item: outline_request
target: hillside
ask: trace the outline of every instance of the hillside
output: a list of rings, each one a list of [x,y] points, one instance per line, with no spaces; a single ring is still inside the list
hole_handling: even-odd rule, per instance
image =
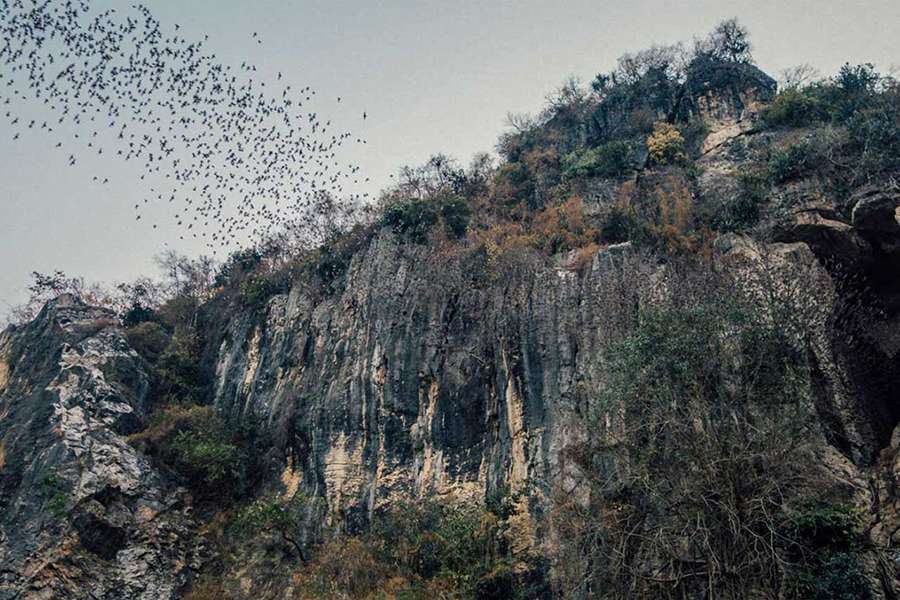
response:
[[[900,593],[898,468],[900,403],[900,83],[867,65],[847,66],[829,79],[776,81],[753,64],[745,31],[728,21],[693,47],[658,47],[622,58],[614,72],[597,76],[588,89],[567,82],[537,117],[515,117],[498,142],[499,164],[483,155],[465,169],[444,155],[404,170],[375,206],[337,224],[328,239],[312,248],[284,235],[232,256],[216,273],[201,261],[174,261],[165,295],[149,294],[150,284],[125,289],[117,304],[58,279],[36,286],[37,316],[0,332],[0,599],[339,598],[896,598]]]

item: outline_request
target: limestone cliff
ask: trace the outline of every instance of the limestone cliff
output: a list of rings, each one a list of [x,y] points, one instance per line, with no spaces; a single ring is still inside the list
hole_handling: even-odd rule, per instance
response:
[[[566,462],[564,450],[583,434],[585,400],[604,386],[608,345],[638,310],[671,293],[676,272],[628,242],[593,250],[584,262],[571,253],[492,270],[489,255],[455,252],[437,244],[409,244],[388,228],[381,228],[352,257],[339,285],[325,293],[300,280],[252,310],[221,297],[201,308],[200,363],[211,381],[204,401],[225,418],[255,429],[266,442],[260,488],[313,499],[297,538],[306,546],[364,528],[376,511],[398,500],[451,497],[479,502],[504,489],[517,497],[515,556],[538,557],[554,535],[544,514],[553,496],[580,477]],[[126,438],[148,422],[149,367],[129,343],[114,315],[65,295],[48,304],[33,322],[0,333],[0,598],[177,598],[211,557],[189,493]],[[712,262],[755,294],[760,280],[788,290],[804,331],[813,378],[820,464],[860,507],[871,558],[865,567],[881,598],[897,595],[898,474],[900,355],[900,296],[896,280],[900,243],[900,193],[886,186],[859,188],[843,205],[827,202],[800,184],[781,186],[757,230],[717,236]],[[692,109],[708,129],[700,158],[700,194],[715,194],[717,177],[738,171],[754,145],[774,143],[781,134],[756,130],[757,110],[771,96],[771,80],[759,76],[752,87],[722,94],[697,93]],[[240,597],[289,597],[289,587],[274,589],[254,573],[257,556],[233,567]],[[588,209],[607,202],[611,183],[582,189]],[[846,317],[860,302],[873,309],[865,322]]]

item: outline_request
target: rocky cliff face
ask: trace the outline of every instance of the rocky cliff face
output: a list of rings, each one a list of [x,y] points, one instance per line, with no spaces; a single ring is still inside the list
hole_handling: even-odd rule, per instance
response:
[[[110,312],[90,307],[70,296],[63,296],[47,305],[34,322],[0,333],[0,597],[5,599],[110,598],[173,599],[195,559],[198,547],[190,534],[191,520],[182,492],[168,484],[125,439],[144,418],[142,403],[149,384],[142,360],[128,345]]]
[[[516,493],[521,509],[514,519],[520,556],[536,555],[552,534],[541,514],[560,483],[578,478],[565,464],[563,448],[579,438],[585,399],[604,385],[606,348],[639,307],[670,293],[671,273],[627,244],[608,247],[577,268],[570,256],[560,256],[550,265],[524,261],[492,275],[484,272],[487,259],[404,242],[385,229],[353,257],[340,290],[322,295],[301,281],[257,310],[237,310],[212,302],[204,309],[207,324],[203,362],[213,382],[208,400],[225,417],[257,427],[270,441],[268,487],[321,500],[310,507],[302,540],[305,544],[364,527],[375,511],[398,499],[449,496],[479,501],[503,489]],[[126,439],[147,419],[148,370],[109,313],[60,296],[31,323],[0,333],[0,598],[176,598],[206,557],[205,542],[196,532],[189,496]],[[893,189],[862,189],[844,206],[817,204],[801,187],[780,192],[795,199],[772,211],[757,235],[725,235],[716,240],[716,264],[749,287],[763,279],[788,289],[809,339],[808,354],[816,376],[815,410],[821,437],[821,463],[862,509],[868,542],[880,550],[896,547],[900,520],[896,490],[900,375],[900,295],[896,277],[900,244],[900,197]],[[712,188],[715,175],[740,170],[739,149],[751,143],[758,88],[731,98],[703,98],[699,106],[710,115],[700,185]],[[884,597],[896,597],[896,566],[872,561],[867,567]],[[262,590],[247,568],[240,586],[247,598]],[[850,307],[871,308],[865,321],[848,318]]]

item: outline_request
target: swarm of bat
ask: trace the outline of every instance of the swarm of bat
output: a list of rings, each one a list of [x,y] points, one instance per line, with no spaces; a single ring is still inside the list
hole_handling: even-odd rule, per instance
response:
[[[67,162],[73,166],[84,151],[138,163],[148,181],[163,183],[134,207],[139,221],[148,203],[170,203],[172,216],[182,235],[201,239],[213,250],[229,246],[235,239],[264,238],[286,228],[312,232],[336,218],[334,214],[363,201],[369,194],[353,192],[365,183],[358,166],[342,161],[340,152],[345,143],[366,143],[348,131],[338,132],[308,107],[316,92],[308,86],[298,89],[282,83],[280,72],[274,85],[256,79],[256,66],[245,63],[239,67],[224,65],[204,49],[204,41],[190,41],[180,36],[178,24],[168,35],[146,7],[137,4],[125,10],[93,11],[90,0],[0,0],[0,113],[10,122],[13,140],[29,130],[43,130],[67,138],[55,140],[57,147],[76,145]],[[12,112],[21,102],[38,103],[52,118],[38,122]],[[94,181],[108,183],[108,175],[95,175]]]

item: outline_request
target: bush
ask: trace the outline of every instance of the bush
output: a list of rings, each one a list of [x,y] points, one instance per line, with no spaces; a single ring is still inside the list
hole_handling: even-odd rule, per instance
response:
[[[568,179],[577,179],[591,177],[613,178],[623,176],[632,169],[631,155],[632,151],[630,143],[622,141],[612,141],[594,148],[587,148],[573,152],[565,156],[563,160],[563,178]]]
[[[467,231],[472,212],[464,198],[455,195],[444,199],[441,203],[441,216],[446,234],[451,237],[457,239],[464,237]]]
[[[680,131],[673,125],[666,123],[658,123],[654,128],[653,133],[647,138],[646,143],[650,158],[655,164],[662,165],[672,164],[681,161],[685,159],[685,141]]]
[[[170,334],[160,325],[154,322],[143,322],[126,330],[125,334],[130,346],[143,357],[152,363],[156,362],[164,351],[169,345],[171,338]]]
[[[847,129],[851,144],[857,156],[855,168],[863,170],[866,176],[870,178],[882,173],[889,173],[900,169],[900,90],[896,98],[892,98],[880,106],[857,113],[847,121]]]
[[[781,184],[801,177],[807,174],[815,166],[814,154],[808,141],[803,143],[793,144],[775,151],[769,160],[768,166],[771,178],[775,184]]]
[[[871,106],[877,98],[877,90],[881,77],[875,70],[873,64],[852,65],[848,63],[842,66],[838,74],[829,81],[811,87],[809,92],[815,95],[825,108],[831,117],[832,121],[839,124],[845,123],[855,115]]]
[[[623,207],[617,205],[612,207],[606,216],[600,231],[600,240],[605,243],[612,244],[621,243],[630,240],[634,226],[634,216]]]
[[[547,207],[536,214],[532,224],[533,242],[535,247],[549,254],[554,254],[582,247],[595,242],[598,236],[597,230],[590,225],[584,213],[584,207],[582,199],[575,196],[556,206]]]
[[[255,248],[249,248],[232,253],[216,275],[214,279],[214,285],[219,286],[224,286],[235,282],[258,267],[262,261],[262,254]]]
[[[424,244],[427,240],[432,228],[438,220],[438,213],[430,201],[418,199],[411,199],[392,204],[385,209],[382,219],[384,225],[390,227],[395,234],[404,236],[413,243]]]
[[[808,587],[811,596],[818,600],[871,600],[874,596],[857,553],[839,552],[828,555],[814,573],[810,573],[811,583]]]
[[[494,178],[493,193],[496,200],[505,205],[532,205],[535,194],[535,186],[528,169],[524,163],[516,161],[512,161],[501,164]]]
[[[572,585],[590,585],[581,591],[588,597],[740,597],[750,588],[763,597],[780,588],[793,546],[782,537],[784,499],[794,497],[807,488],[799,482],[808,470],[802,448],[809,442],[808,381],[795,348],[780,326],[741,301],[733,288],[709,273],[709,279],[689,284],[680,272],[673,275],[672,301],[639,310],[631,333],[609,349],[604,386],[588,405],[589,441],[567,449],[565,455],[586,472],[590,493],[588,507],[561,498],[559,522],[562,543],[581,564],[573,566]]]
[[[47,510],[55,519],[62,519],[66,514],[69,495],[65,481],[54,473],[49,473],[40,480],[38,486],[38,492],[40,496],[44,501],[43,508]]]
[[[153,309],[145,307],[141,303],[135,302],[129,308],[122,316],[122,323],[124,327],[129,328],[143,323],[156,321],[158,317]]]
[[[848,505],[819,501],[806,501],[800,505],[790,517],[789,523],[791,531],[790,535],[801,542],[804,546],[814,549],[830,548],[835,549],[846,549],[852,547],[858,536],[858,512]]]
[[[286,502],[282,502],[277,497],[259,499],[237,512],[231,526],[232,533],[242,536],[256,534],[262,532],[274,532],[279,534],[282,539],[293,547],[302,561],[307,561],[306,555],[296,536],[302,522],[303,498],[295,497]]]
[[[779,93],[770,105],[765,108],[761,114],[762,120],[767,126],[777,128],[783,127],[788,128],[804,127],[821,120],[827,116],[819,100],[803,91],[791,88]]]
[[[152,456],[181,475],[184,482],[202,495],[229,499],[240,490],[245,476],[244,453],[235,441],[235,436],[215,413],[211,407],[170,405],[165,407],[154,414],[147,429],[129,437],[130,442],[143,445]]]
[[[858,511],[849,505],[827,501],[806,499],[797,505],[788,520],[785,535],[796,542],[801,566],[796,583],[798,593],[805,597],[827,600],[871,599],[873,594],[861,564],[857,548],[860,540]]]
[[[186,333],[179,332],[173,337],[164,351],[160,353],[155,365],[155,371],[156,379],[153,391],[156,401],[161,404],[170,404],[175,402],[188,403],[199,403],[203,396],[204,389],[207,382],[198,362],[198,343],[195,337]],[[162,340],[152,340],[156,343]]]
[[[744,230],[757,224],[761,215],[760,208],[765,201],[768,190],[768,184],[764,176],[750,172],[740,173],[734,182],[734,187],[720,194],[721,203],[714,210],[714,214],[710,215],[709,221],[714,230],[727,232]]]
[[[273,277],[261,274],[251,275],[242,281],[239,287],[242,301],[245,305],[253,307],[264,305],[271,297],[279,292],[279,286],[275,281]]]
[[[497,518],[471,506],[426,501],[412,505],[400,503],[376,515],[368,532],[332,540],[320,548],[300,574],[300,598],[379,598],[383,597],[408,599],[449,598],[504,598],[531,597],[519,594],[514,586],[515,575],[508,567],[508,556],[497,551]],[[506,595],[490,595],[496,592]]]

